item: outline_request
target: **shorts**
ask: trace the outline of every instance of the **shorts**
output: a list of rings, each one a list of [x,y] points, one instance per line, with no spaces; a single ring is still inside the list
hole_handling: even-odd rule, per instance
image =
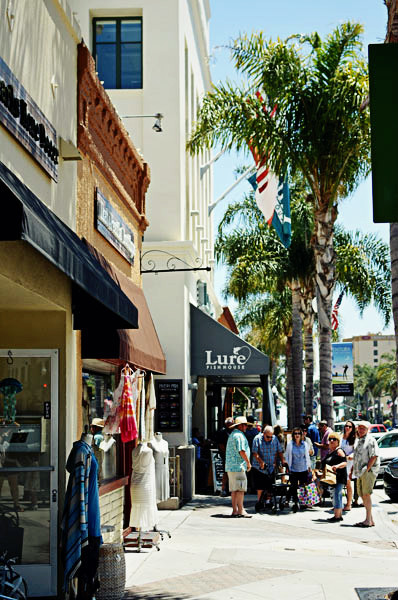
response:
[[[367,471],[361,475],[357,480],[357,488],[358,494],[361,498],[364,495],[369,495],[372,493],[373,489],[376,479],[376,475],[371,471],[369,472]]]
[[[270,492],[272,491],[272,486],[275,482],[275,473],[266,474],[253,467],[251,471],[252,477],[253,487],[257,490],[266,490]]]
[[[333,503],[333,507],[336,509],[342,509],[343,507],[343,501],[342,492],[344,484],[342,483],[337,483],[335,487],[334,486]]]
[[[245,471],[240,471],[238,472],[228,472],[229,488],[230,492],[242,491],[245,492],[247,491],[247,479]]]

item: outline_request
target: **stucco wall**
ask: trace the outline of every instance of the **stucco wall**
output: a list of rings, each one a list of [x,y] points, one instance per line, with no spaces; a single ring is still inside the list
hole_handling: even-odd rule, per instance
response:
[[[68,18],[62,8],[63,2],[52,0],[45,2],[22,0],[12,3],[15,16],[11,31],[6,16],[7,0],[0,0],[0,55],[54,127],[58,136],[76,143],[77,120],[76,93],[77,43],[81,34],[68,23]],[[48,206],[65,222],[74,230],[75,218],[74,202],[76,181],[76,166],[74,162],[65,163],[61,158],[59,162],[59,182],[55,183],[32,158],[30,154],[0,125],[0,160],[11,170]],[[58,86],[52,88],[52,82]]]

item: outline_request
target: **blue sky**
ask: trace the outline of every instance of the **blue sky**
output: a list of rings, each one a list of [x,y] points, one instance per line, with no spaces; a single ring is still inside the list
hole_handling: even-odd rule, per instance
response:
[[[228,50],[222,47],[241,33],[249,33],[262,30],[266,36],[284,38],[294,33],[309,33],[317,30],[323,37],[340,23],[349,20],[362,23],[365,29],[363,40],[365,54],[369,43],[382,43],[384,39],[387,19],[387,11],[382,0],[334,0],[330,2],[323,0],[286,0],[282,2],[266,0],[210,0],[211,9],[210,32],[210,63],[213,83],[227,79],[238,80],[229,58]],[[360,185],[354,195],[341,203],[339,211],[339,219],[347,229],[359,229],[364,232],[378,233],[384,241],[388,242],[389,228],[388,224],[374,224],[372,220],[371,178]],[[388,328],[383,331],[383,321],[373,308],[366,309],[362,320],[354,303],[349,298],[344,298],[339,311],[341,337],[349,337],[373,332],[393,333],[392,321]],[[235,155],[225,155],[214,165],[214,199],[216,200],[233,181],[234,168],[239,164],[250,164],[249,159]],[[216,226],[229,202],[237,201],[249,188],[249,184],[243,181],[213,212]],[[216,289],[220,298],[225,276],[225,269],[216,268]]]

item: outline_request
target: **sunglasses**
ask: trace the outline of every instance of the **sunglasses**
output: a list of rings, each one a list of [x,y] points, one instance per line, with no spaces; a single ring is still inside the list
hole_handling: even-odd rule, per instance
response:
[[[297,432],[292,435],[296,436],[301,436],[302,434]]]
[[[266,436],[268,435],[264,436],[266,440],[267,439],[272,439],[273,436]]]
[[[352,425],[344,425],[344,428],[352,428]]]
[[[331,442],[334,441],[338,442],[339,440],[336,438],[332,437],[327,441]]]

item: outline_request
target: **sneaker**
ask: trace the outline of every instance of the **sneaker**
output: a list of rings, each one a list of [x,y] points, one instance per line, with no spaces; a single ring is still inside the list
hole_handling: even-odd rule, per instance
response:
[[[221,497],[227,497],[228,495],[226,491],[224,490],[222,490],[220,494]]]
[[[343,518],[341,517],[337,518],[339,517],[333,517],[326,520],[331,523],[335,523],[338,522],[343,521]]]

